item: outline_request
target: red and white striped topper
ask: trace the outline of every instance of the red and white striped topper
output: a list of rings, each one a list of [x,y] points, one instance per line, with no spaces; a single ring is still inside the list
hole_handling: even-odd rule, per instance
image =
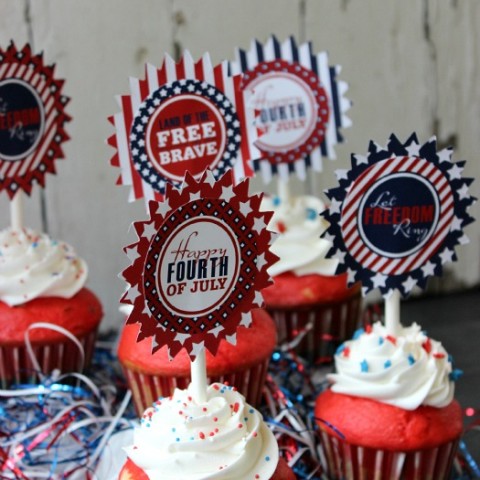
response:
[[[268,250],[274,234],[266,228],[273,213],[260,211],[262,194],[250,196],[248,178],[234,185],[232,170],[216,181],[211,171],[206,171],[198,181],[187,172],[182,189],[177,189],[168,183],[164,202],[149,202],[150,219],[133,223],[139,240],[124,249],[132,264],[122,273],[129,286],[121,301],[134,307],[126,323],[139,323],[141,327],[138,341],[152,336],[152,353],[167,344],[170,357],[174,356],[184,347],[193,360],[204,347],[214,355],[222,338],[235,344],[237,326],[251,326],[251,309],[263,305],[261,290],[271,283],[267,270],[277,257]]]
[[[331,201],[330,208],[322,214],[331,223],[326,235],[334,244],[330,254],[340,257],[339,272],[348,272],[349,285],[361,280],[364,293],[377,288],[386,296],[396,288],[406,297],[416,285],[424,289],[428,276],[440,275],[444,264],[456,259],[454,247],[469,241],[462,229],[474,220],[467,214],[467,208],[476,200],[467,192],[472,179],[461,178],[465,162],[452,163],[452,149],[445,149],[437,152],[435,137],[422,145],[418,143],[416,135],[412,135],[403,145],[393,134],[385,148],[371,142],[367,156],[352,155],[352,169],[348,171],[337,171],[340,187],[329,190],[327,194]]]
[[[232,167],[236,181],[253,175],[249,163],[255,150],[250,147],[254,141],[253,112],[246,112],[244,108],[244,97],[240,89],[241,75],[229,75],[226,61],[213,67],[208,53],[195,63],[187,50],[177,64],[169,55],[165,55],[161,69],[147,63],[145,80],[130,79],[130,95],[121,96],[119,100],[121,111],[109,119],[115,128],[115,133],[107,142],[117,150],[111,161],[112,166],[120,167],[121,173],[117,183],[131,186],[130,200],[144,199],[162,201],[167,183],[179,187],[187,171],[198,180],[208,167],[217,179]]]
[[[34,182],[44,187],[46,173],[55,173],[54,160],[65,158],[60,144],[69,139],[64,127],[66,122],[71,119],[64,111],[69,99],[62,94],[64,80],[54,79],[54,65],[44,66],[42,54],[33,55],[28,44],[18,51],[13,41],[6,50],[0,49],[0,190],[5,190],[11,200],[20,189],[30,195]]]

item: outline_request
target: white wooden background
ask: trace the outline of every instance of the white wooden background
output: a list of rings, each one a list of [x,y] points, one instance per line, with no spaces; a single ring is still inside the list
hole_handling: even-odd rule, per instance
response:
[[[248,48],[253,37],[263,42],[272,32],[281,40],[292,34],[300,41],[311,40],[316,51],[328,50],[331,63],[343,65],[341,78],[350,84],[348,96],[354,104],[350,114],[354,126],[344,131],[348,143],[337,148],[337,161],[324,161],[324,172],[316,177],[310,186],[321,197],[323,189],[337,185],[333,170],[348,167],[351,153],[365,153],[370,139],[384,144],[392,131],[403,139],[416,130],[422,143],[435,133],[440,144],[455,146],[455,160],[469,160],[464,176],[480,176],[480,3],[476,0],[81,0],[0,0],[0,43],[4,49],[12,38],[19,47],[29,40],[37,52],[44,51],[46,63],[57,63],[57,77],[66,79],[65,93],[72,98],[68,111],[74,117],[68,128],[71,139],[65,146],[67,160],[57,162],[58,175],[48,177],[45,195],[47,223],[49,235],[72,243],[90,266],[89,286],[101,297],[106,310],[104,328],[121,326],[122,320],[116,308],[124,285],[116,276],[127,263],[121,249],[134,238],[127,231],[132,220],[145,218],[143,203],[127,204],[128,188],[114,185],[119,172],[108,164],[113,150],[106,145],[106,138],[113,132],[106,118],[118,110],[114,96],[128,92],[128,76],[143,77],[145,61],[159,65],[165,52],[175,55],[188,48],[196,59],[208,50],[214,61],[233,59],[234,47]],[[458,249],[459,261],[447,269],[441,281],[432,281],[429,288],[439,291],[465,288],[480,284],[480,221],[467,229],[471,244]],[[27,226],[41,229],[39,189],[26,202]],[[0,200],[0,228],[9,225],[9,206],[3,194]],[[480,179],[470,189],[478,197]],[[478,204],[471,211],[478,218]],[[254,187],[265,189],[259,180]]]

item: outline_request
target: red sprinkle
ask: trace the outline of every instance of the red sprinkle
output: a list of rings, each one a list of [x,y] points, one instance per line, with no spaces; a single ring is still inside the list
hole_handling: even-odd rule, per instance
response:
[[[216,384],[215,385],[214,383],[213,388],[218,391],[219,389],[220,391],[220,387]]]
[[[240,403],[236,402],[233,407],[233,411],[236,413],[238,412],[239,408],[239,404]]]
[[[386,338],[386,340],[390,341],[393,345],[396,345],[396,340],[397,342],[396,338],[390,335],[387,335]]]
[[[205,407],[202,408],[203,412],[207,412],[207,408]]]
[[[216,418],[215,416],[213,419],[214,422],[217,422],[218,420],[217,416]]]
[[[422,345],[422,346],[427,353],[430,354],[432,349],[432,347],[430,339],[428,338]]]
[[[243,428],[243,424],[241,423],[239,423],[238,426],[239,429]]]
[[[369,323],[367,326],[366,324],[365,331],[368,335],[369,334],[372,332],[372,327]]]
[[[445,358],[445,354],[441,353],[434,353],[433,356],[434,358],[439,359]]]
[[[343,351],[343,356],[348,358],[350,354],[350,349],[349,347],[345,347]]]
[[[205,434],[202,432],[200,432],[199,435],[200,439],[203,439],[201,440],[205,439]]]
[[[287,229],[284,223],[280,221],[278,222],[277,223],[277,228],[279,232],[280,233],[284,233]]]

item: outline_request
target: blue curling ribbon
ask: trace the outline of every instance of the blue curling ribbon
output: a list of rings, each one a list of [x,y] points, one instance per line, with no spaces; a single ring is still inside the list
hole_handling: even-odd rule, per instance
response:
[[[464,441],[462,440],[459,444],[459,449],[463,455],[465,459],[465,460],[470,468],[472,473],[474,475],[473,479],[474,478],[480,479],[480,469],[478,465],[468,450],[468,449]],[[465,477],[460,477],[460,480]]]

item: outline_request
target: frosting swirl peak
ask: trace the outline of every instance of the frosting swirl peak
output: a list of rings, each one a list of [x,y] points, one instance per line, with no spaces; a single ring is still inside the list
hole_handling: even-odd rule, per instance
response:
[[[265,196],[262,201],[262,209],[274,212],[268,227],[279,234],[270,250],[279,257],[278,261],[269,268],[269,274],[274,276],[291,271],[298,275],[318,274],[323,275],[334,275],[338,263],[337,259],[327,259],[326,255],[332,246],[330,242],[319,237],[327,230],[329,223],[319,214],[326,209],[324,203],[315,196],[300,196],[287,200],[283,200],[278,197],[269,197]]]
[[[431,339],[415,323],[409,327],[401,327],[398,336],[392,337],[381,323],[377,322],[370,329],[357,331],[353,339],[342,344],[335,355],[335,362],[337,373],[328,376],[333,383],[331,388],[335,392],[372,399],[408,410],[413,410],[422,405],[441,407],[448,405],[453,400],[454,390],[453,379],[458,371],[453,371],[451,360],[441,343]]]
[[[270,479],[276,468],[278,460],[278,448],[275,438],[264,422],[259,412],[246,404],[243,396],[231,387],[216,383],[208,387],[206,402],[201,404],[195,402],[189,389],[185,390],[176,389],[172,397],[160,399],[150,408],[145,411],[140,426],[134,430],[134,444],[126,449],[128,457],[139,467],[144,470],[150,480],[172,480],[177,479],[194,480],[221,479],[240,480],[248,478]]]
[[[16,230],[10,228],[0,231],[0,300],[11,306],[22,304],[39,297],[55,297],[71,298],[84,286],[87,276],[87,267],[84,261],[77,256],[73,248],[64,242],[60,242],[50,239],[48,235],[28,229]]]

